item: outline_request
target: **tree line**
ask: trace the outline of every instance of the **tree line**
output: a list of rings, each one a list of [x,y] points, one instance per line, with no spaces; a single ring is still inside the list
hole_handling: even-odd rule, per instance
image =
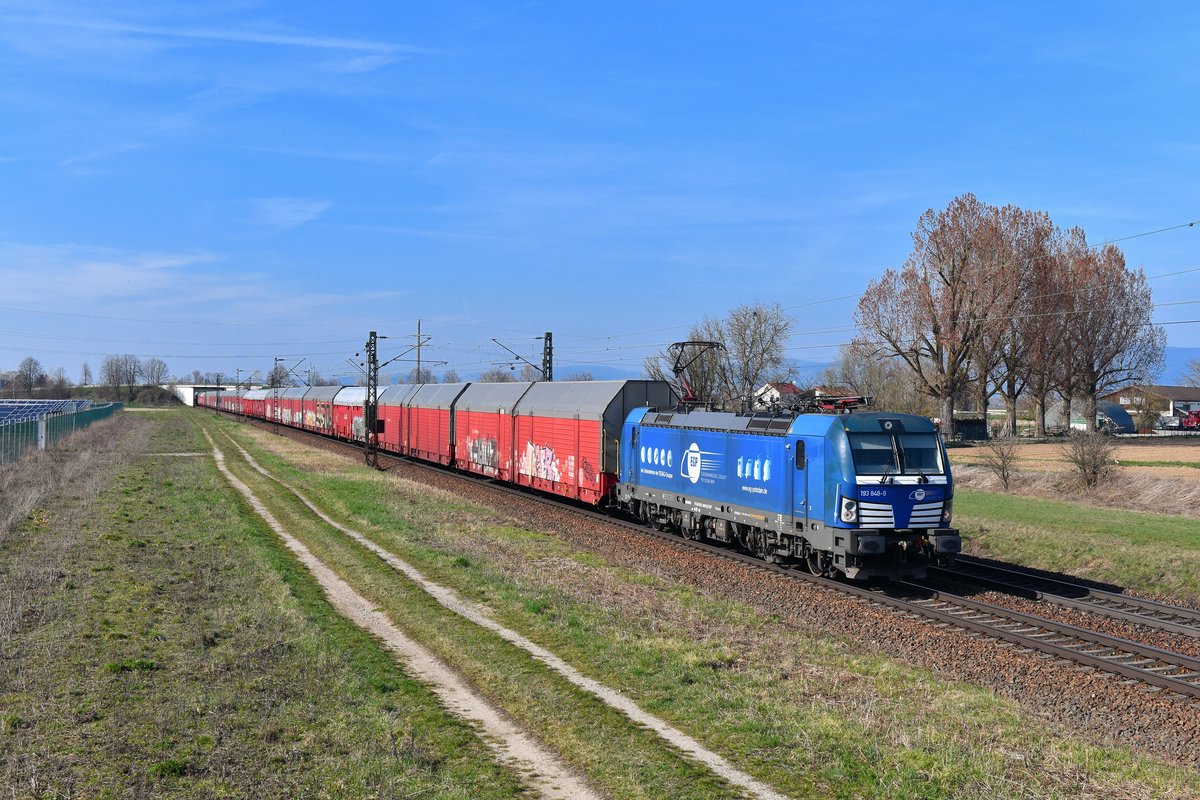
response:
[[[1082,228],[1058,228],[1044,212],[985,203],[966,193],[941,210],[928,209],[918,220],[912,235],[912,249],[899,269],[889,269],[868,285],[855,308],[856,337],[841,348],[837,362],[809,380],[835,390],[872,396],[876,408],[940,416],[946,436],[954,435],[954,408],[985,411],[994,396],[1004,399],[1008,431],[1015,432],[1019,404],[1030,405],[1037,435],[1045,435],[1048,405],[1061,400],[1067,417],[1073,400],[1083,400],[1086,418],[1095,421],[1098,396],[1129,383],[1149,381],[1161,367],[1166,338],[1164,329],[1153,324],[1153,296],[1142,269],[1129,269],[1122,252],[1113,244],[1090,245]],[[715,344],[686,362],[679,381],[675,378],[673,353],[663,350],[645,360],[645,376],[687,385],[701,398],[720,408],[735,410],[753,407],[754,392],[768,383],[799,380],[796,364],[787,357],[787,340],[795,324],[777,303],[739,305],[724,319],[708,317],[690,328],[689,339]],[[1200,386],[1200,364],[1192,364],[1193,381]]]
[[[1089,245],[1083,229],[1056,227],[1045,213],[1008,206],[996,207],[967,194],[957,197],[943,211],[926,210],[912,235],[913,248],[900,269],[890,269],[867,286],[854,315],[860,334],[850,346],[854,356],[894,359],[904,366],[921,393],[937,402],[946,435],[952,435],[955,400],[967,396],[977,410],[985,410],[991,397],[1000,396],[1006,406],[1008,431],[1015,433],[1018,401],[1030,399],[1037,435],[1045,435],[1047,405],[1058,397],[1068,415],[1073,398],[1083,399],[1086,419],[1095,421],[1098,396],[1128,383],[1149,381],[1161,367],[1166,341],[1165,329],[1153,324],[1153,296],[1142,269],[1130,269],[1121,250],[1113,244]]]
[[[82,363],[79,385],[72,383],[62,367],[47,371],[37,358],[25,357],[14,371],[0,372],[0,382],[3,386],[3,395],[15,398],[28,398],[39,397],[57,399],[73,396],[77,387],[99,388],[110,399],[133,399],[140,388],[164,384],[168,378],[168,368],[165,362],[157,358],[142,359],[134,355],[107,355],[101,363],[97,383],[89,363]]]

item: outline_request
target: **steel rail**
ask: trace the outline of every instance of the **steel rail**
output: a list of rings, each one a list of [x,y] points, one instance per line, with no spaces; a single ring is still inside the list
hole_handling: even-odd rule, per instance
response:
[[[1200,638],[1200,611],[1092,588],[1015,569],[990,565],[965,557],[959,557],[953,567],[931,567],[930,571],[947,578],[963,580],[1018,596],[1097,614],[1173,633]]]
[[[1200,698],[1200,659],[1194,658],[939,591],[920,585],[894,581],[886,587],[865,587],[813,575],[760,560],[748,554],[682,537],[572,503],[569,499],[544,496],[478,476],[411,459],[383,451],[380,460],[410,466],[544,504],[557,510],[566,510],[674,544],[738,562],[753,569],[798,580],[905,613],[966,630],[1192,698]],[[364,447],[309,431],[287,427],[297,440],[312,437],[361,453]],[[887,592],[899,588],[921,596],[917,599],[895,597]]]

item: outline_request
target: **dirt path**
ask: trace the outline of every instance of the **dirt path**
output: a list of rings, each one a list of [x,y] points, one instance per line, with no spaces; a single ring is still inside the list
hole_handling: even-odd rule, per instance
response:
[[[371,540],[363,534],[341,524],[324,513],[301,493],[260,466],[245,449],[233,442],[245,460],[259,473],[281,485],[303,502],[314,514],[331,526],[353,539],[410,579],[443,606],[473,623],[493,632],[512,644],[524,650],[580,688],[588,692],[637,723],[653,731],[686,756],[703,765],[733,785],[743,788],[755,797],[765,800],[786,800],[786,796],[738,769],[692,737],[642,709],[629,697],[585,676],[555,654],[490,618],[481,607],[461,598],[453,590],[430,581],[415,568]]]
[[[484,740],[505,762],[516,766],[539,796],[553,800],[601,800],[599,796],[560,758],[511,721],[501,710],[489,704],[434,654],[407,636],[380,611],[310,552],[304,545],[289,534],[246,484],[239,480],[226,466],[223,454],[205,430],[217,467],[317,580],[336,609],[358,625],[376,636],[404,662],[412,674],[431,688],[451,713],[479,727],[484,735]]]

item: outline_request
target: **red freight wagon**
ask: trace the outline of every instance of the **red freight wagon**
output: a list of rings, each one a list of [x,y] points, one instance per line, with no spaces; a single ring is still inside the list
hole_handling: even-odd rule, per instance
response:
[[[470,384],[460,383],[445,384],[423,384],[410,397],[405,417],[403,434],[406,438],[401,440],[402,451],[407,455],[445,465],[450,464],[454,458],[454,435],[451,411],[459,397]]]
[[[343,439],[359,441],[365,441],[365,429],[363,418],[367,387],[356,387],[344,387],[337,393],[333,402],[334,426],[334,434]]]
[[[235,390],[223,390],[220,394],[220,408],[225,411],[233,413],[239,413],[241,408],[241,396],[243,392]]]
[[[270,390],[266,389],[254,389],[246,392],[243,398],[243,413],[248,416],[259,418],[265,418],[265,402],[270,394]]]
[[[662,408],[674,406],[676,399],[668,384],[660,381],[629,380],[611,381],[536,383],[520,398],[513,411],[515,422],[516,473],[512,479],[517,484],[595,504],[605,501],[618,479],[618,441],[624,420],[634,408],[650,406]]]
[[[280,422],[285,425],[298,428],[302,428],[303,412],[303,399],[308,390],[308,387],[294,387],[281,390],[279,395],[280,415]]]
[[[389,386],[380,393],[378,399],[378,419],[382,426],[378,441],[380,449],[396,453],[405,453],[407,440],[407,419],[409,412],[408,406],[410,398],[419,389],[419,385],[404,384]]]
[[[302,417],[304,429],[329,435],[334,433],[334,420],[333,405],[335,397],[342,387],[338,386],[320,386],[310,388],[303,398],[302,403]]]
[[[514,474],[514,448],[513,409],[533,384],[525,382],[513,383],[471,383],[454,404],[455,464],[459,469],[511,482]]]

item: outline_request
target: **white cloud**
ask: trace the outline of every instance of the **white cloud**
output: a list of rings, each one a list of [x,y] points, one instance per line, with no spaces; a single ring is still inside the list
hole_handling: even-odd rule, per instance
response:
[[[291,229],[312,221],[320,216],[331,207],[331,202],[315,199],[282,197],[280,198],[259,198],[251,201],[251,221],[255,224],[282,229]]]
[[[10,28],[24,26],[82,32],[86,36],[74,41],[76,45],[94,47],[107,43],[125,49],[138,40],[143,47],[151,40],[190,40],[236,44],[251,44],[377,54],[396,56],[433,52],[424,48],[387,42],[289,32],[285,30],[250,29],[232,26],[198,26],[145,24],[108,19],[83,13],[72,15],[42,15],[0,14],[0,21]]]

